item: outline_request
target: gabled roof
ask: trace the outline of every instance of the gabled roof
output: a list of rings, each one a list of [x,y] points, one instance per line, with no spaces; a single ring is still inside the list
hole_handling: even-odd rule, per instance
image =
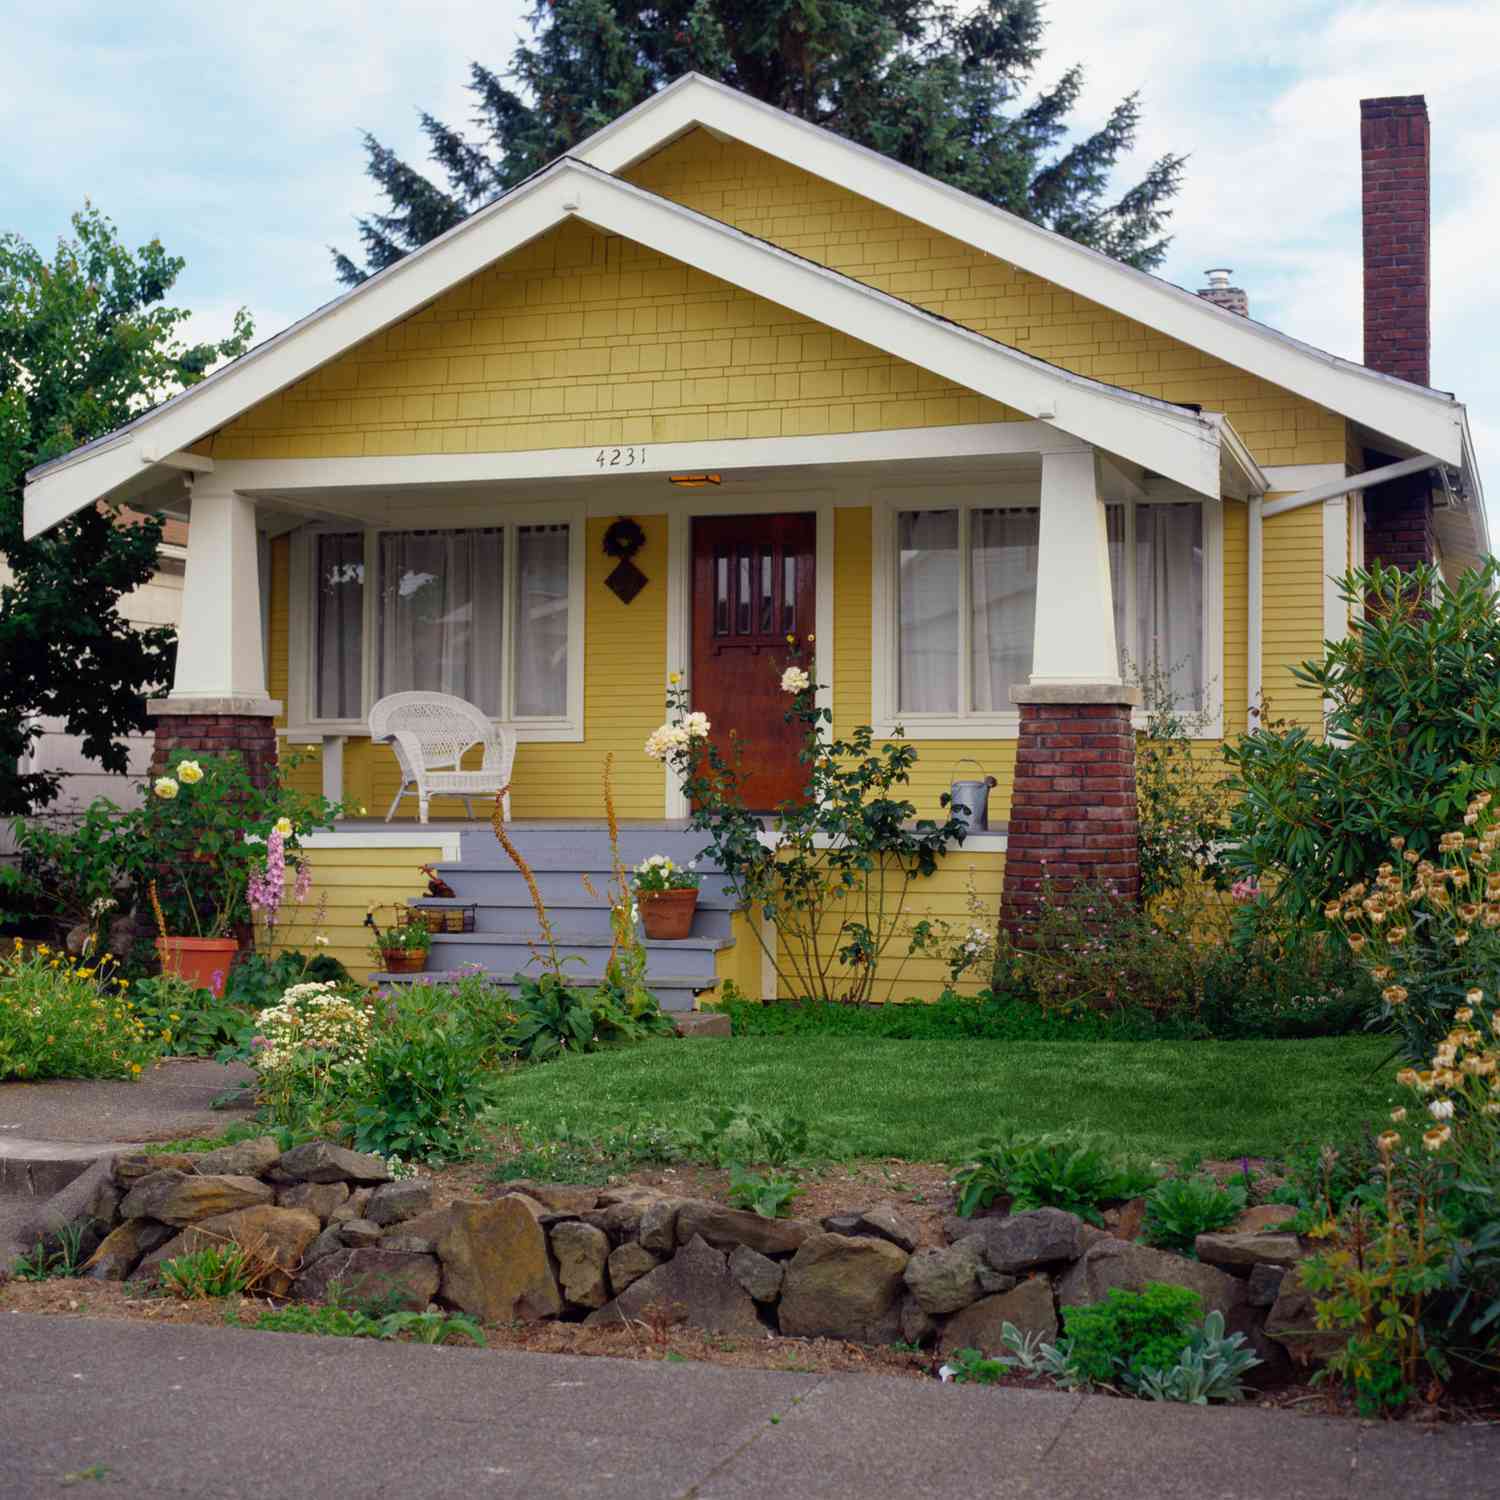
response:
[[[578,161],[563,157],[441,236],[127,426],[30,472],[25,494],[25,524],[28,537],[101,497],[128,493],[140,484],[143,466],[207,464],[180,451],[554,227],[573,217],[703,271],[1185,485],[1194,491],[1219,497],[1223,462],[1245,473],[1243,448],[1223,419],[1124,390],[1067,371]]]
[[[1214,306],[1203,298],[994,206],[836,134],[702,76],[689,73],[581,143],[574,155],[608,173],[621,172],[697,127],[747,144],[1188,344],[1455,467],[1464,465],[1466,409],[1450,395],[1410,383],[1327,353],[1245,317]]]

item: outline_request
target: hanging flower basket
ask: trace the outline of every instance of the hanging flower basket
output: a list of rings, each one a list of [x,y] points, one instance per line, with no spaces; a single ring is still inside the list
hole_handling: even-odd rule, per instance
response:
[[[239,948],[238,940],[230,938],[202,938],[162,936],[155,942],[163,972],[178,976],[195,987],[208,990],[217,998],[222,998],[229,968]]]

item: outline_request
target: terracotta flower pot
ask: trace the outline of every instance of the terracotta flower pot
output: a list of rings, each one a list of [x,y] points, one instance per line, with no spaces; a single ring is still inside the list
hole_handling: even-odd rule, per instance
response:
[[[425,971],[429,949],[401,949],[399,950],[381,950],[386,972],[397,973],[413,973]]]
[[[163,972],[179,976],[196,987],[209,990],[217,999],[222,997],[229,968],[240,945],[234,938],[209,939],[169,936],[157,938],[156,945]]]
[[[689,937],[698,898],[698,891],[695,887],[637,894],[643,928],[648,938],[660,940],[677,940]]]

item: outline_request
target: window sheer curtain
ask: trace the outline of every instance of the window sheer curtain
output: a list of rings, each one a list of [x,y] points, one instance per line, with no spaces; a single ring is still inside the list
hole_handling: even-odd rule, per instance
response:
[[[438,691],[463,698],[497,718],[501,713],[503,642],[503,533],[497,529],[466,531],[383,532],[379,541],[380,589],[378,677],[379,695],[406,690]]]
[[[1144,680],[1168,683],[1174,706],[1196,711],[1203,706],[1204,674],[1203,647],[1204,592],[1203,585],[1203,507],[1196,503],[1174,504],[1142,504],[1135,507],[1136,608],[1138,632],[1139,670]]]
[[[977,712],[1011,711],[1010,688],[1028,682],[1033,659],[1039,527],[1039,509],[1009,507],[972,511],[970,519],[971,651],[972,708]]]
[[[959,556],[959,517],[956,511],[900,512],[898,519],[899,614],[898,623],[898,705],[902,712],[956,712],[958,707],[960,577]]]
[[[327,719],[358,719],[364,716],[362,672],[365,547],[364,533],[325,533],[317,535],[315,551],[316,586],[315,619],[315,715]]]
[[[569,560],[569,528],[565,525],[520,527],[517,533],[517,568],[514,661],[515,678],[514,711],[517,716],[561,716],[566,714],[568,686]]]

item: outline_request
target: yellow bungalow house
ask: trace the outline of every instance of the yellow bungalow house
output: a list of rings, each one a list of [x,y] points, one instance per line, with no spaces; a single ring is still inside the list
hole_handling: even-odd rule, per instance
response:
[[[418,863],[440,859],[475,876],[459,899],[504,876],[492,837],[451,799],[380,822],[399,785],[395,756],[368,736],[370,707],[396,689],[452,692],[515,733],[512,816],[585,952],[599,915],[576,896],[578,871],[598,867],[601,768],[610,751],[633,858],[663,844],[687,812],[682,792],[642,750],[675,669],[720,731],[736,730],[769,777],[783,751],[773,669],[786,634],[808,639],[837,729],[902,727],[921,751],[914,797],[930,813],[964,757],[997,778],[987,831],[970,838],[917,903],[961,919],[967,879],[990,904],[1035,887],[1043,858],[1063,873],[1133,881],[1132,719],[1139,693],[1121,679],[1124,661],[1164,670],[1210,741],[1245,731],[1268,699],[1278,717],[1319,725],[1322,708],[1285,671],[1347,628],[1330,576],[1372,557],[1462,569],[1490,547],[1464,405],[1427,385],[1427,227],[1410,184],[1428,156],[1421,100],[1364,101],[1367,367],[1328,355],[1252,320],[1222,274],[1201,296],[1137,271],[724,87],[688,76],[439,238],[140,419],[28,476],[28,535],[103,497],[191,517],[181,644],[172,696],[157,704],[160,745],[240,746],[255,763],[289,745],[316,752],[300,772],[371,813],[313,841],[336,953],[362,968],[365,903],[419,893]],[[729,977],[753,995],[774,985],[739,915],[708,906],[697,953],[652,954],[675,1005]],[[605,535],[623,518],[639,527],[638,591],[612,588]],[[452,968],[468,953],[503,972],[521,917],[442,952]],[[935,993],[942,965],[912,965],[902,993]]]

